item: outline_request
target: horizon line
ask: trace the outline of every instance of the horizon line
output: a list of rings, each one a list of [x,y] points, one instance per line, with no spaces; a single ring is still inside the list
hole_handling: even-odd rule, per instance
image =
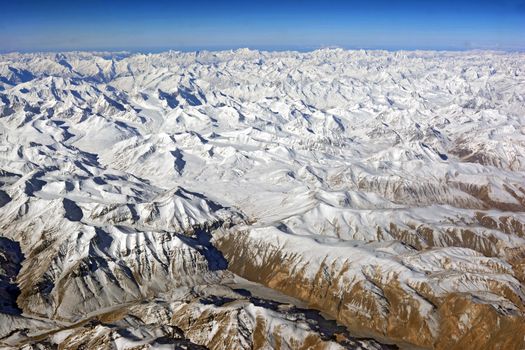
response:
[[[341,49],[347,51],[358,51],[362,50],[371,51],[376,51],[399,52],[405,51],[450,52],[473,52],[480,51],[491,52],[520,53],[525,52],[525,47],[459,47],[455,46],[438,48],[430,47],[378,47],[374,46],[370,47],[359,47],[339,45],[315,46],[230,46],[215,45],[217,46],[190,46],[168,47],[136,48],[63,48],[42,49],[0,50],[0,54],[31,54],[60,53],[116,53],[139,54],[157,54],[171,52],[173,51],[186,53],[197,52],[217,52],[236,51],[245,49],[262,52],[296,52],[303,53],[312,52],[325,49]]]

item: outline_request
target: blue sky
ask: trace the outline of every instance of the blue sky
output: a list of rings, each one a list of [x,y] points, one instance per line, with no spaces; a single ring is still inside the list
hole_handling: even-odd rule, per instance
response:
[[[70,1],[0,0],[0,51],[116,50],[158,51],[168,49],[220,49],[244,47],[264,49],[312,49],[329,46],[380,49],[485,49],[525,50],[525,0],[473,1],[460,0],[426,1],[381,1],[279,0],[211,1],[188,0],[182,1],[88,0]]]

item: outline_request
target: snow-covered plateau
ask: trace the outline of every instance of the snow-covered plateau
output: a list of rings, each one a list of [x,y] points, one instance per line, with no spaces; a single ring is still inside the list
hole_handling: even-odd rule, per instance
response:
[[[0,348],[29,349],[391,349],[525,349],[525,54],[496,52],[360,51],[326,49],[309,52],[262,52],[243,49],[234,51],[145,54],[74,52],[70,53],[0,54]]]

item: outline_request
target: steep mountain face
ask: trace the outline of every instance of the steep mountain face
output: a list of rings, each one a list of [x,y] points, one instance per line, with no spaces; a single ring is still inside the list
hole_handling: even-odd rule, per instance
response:
[[[0,342],[3,347],[34,349],[70,348],[319,349],[359,348],[520,349],[525,345],[525,54],[480,52],[409,52],[349,51],[334,49],[306,53],[249,51],[143,54],[112,53],[0,54]]]

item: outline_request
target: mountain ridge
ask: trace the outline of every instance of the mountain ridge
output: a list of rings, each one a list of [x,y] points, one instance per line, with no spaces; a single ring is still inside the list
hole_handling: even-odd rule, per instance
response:
[[[19,289],[7,304],[19,307],[20,314],[1,311],[0,340],[5,347],[50,348],[60,344],[106,348],[161,347],[163,342],[220,348],[388,348],[392,344],[402,347],[443,348],[522,347],[525,330],[525,234],[525,79],[523,54],[494,52],[398,52],[328,49],[310,52],[263,52],[252,50],[127,55],[89,52],[0,55],[0,225],[3,237],[21,248],[19,272],[1,259],[0,279]],[[248,293],[232,287],[241,277],[254,284]],[[287,296],[295,302],[273,304]],[[314,318],[308,309],[324,312]],[[347,330],[327,321],[333,318]],[[194,327],[184,323],[191,316]]]

